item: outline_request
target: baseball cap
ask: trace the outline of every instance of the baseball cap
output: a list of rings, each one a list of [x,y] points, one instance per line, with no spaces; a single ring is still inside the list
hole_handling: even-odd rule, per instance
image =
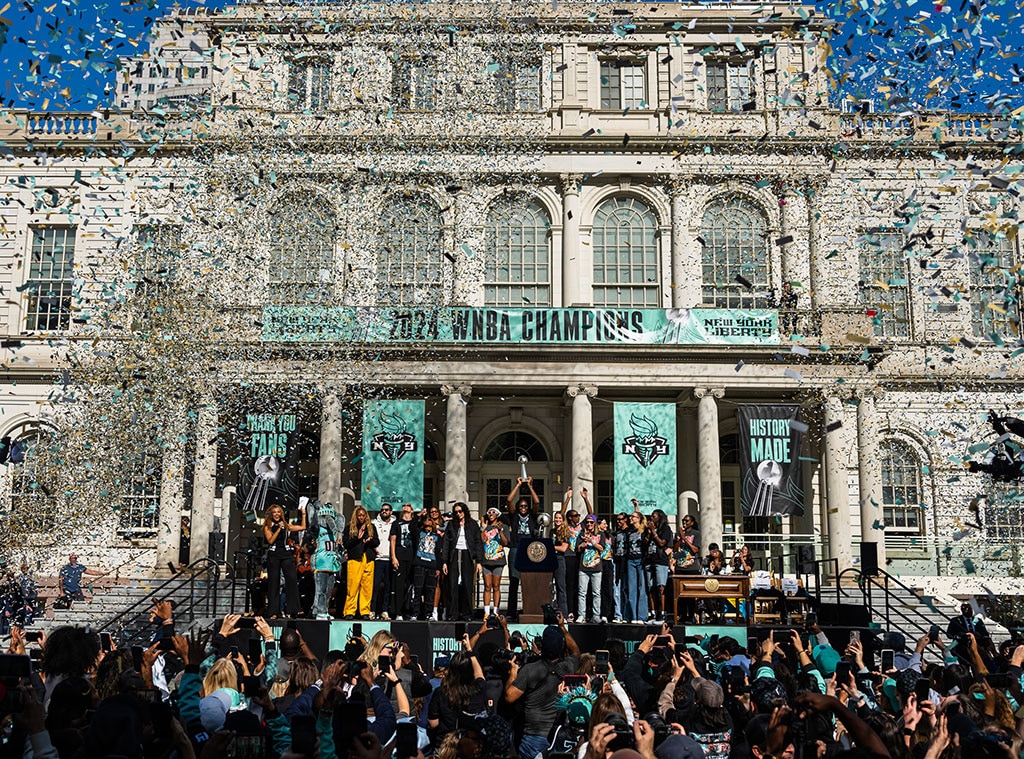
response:
[[[598,520],[597,519],[596,515],[592,513],[588,513],[584,520],[585,521],[592,521],[596,522]]]

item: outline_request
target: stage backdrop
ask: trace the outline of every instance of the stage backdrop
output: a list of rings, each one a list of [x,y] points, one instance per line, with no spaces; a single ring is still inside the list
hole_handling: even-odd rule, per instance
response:
[[[675,515],[677,510],[676,431],[676,406],[671,403],[614,403],[614,491],[616,511],[632,511],[630,499],[637,498],[641,511],[648,515],[654,508],[660,508],[669,516]]]
[[[800,454],[805,426],[800,420],[800,407],[796,405],[772,404],[744,404],[738,406],[738,416],[743,513],[748,516],[789,515],[801,516],[804,512]]]
[[[423,507],[423,457],[425,414],[424,400],[386,400],[382,401],[367,401],[364,406],[362,469],[362,505],[373,512],[386,502],[392,504],[397,511],[403,503],[411,503],[416,511]]]
[[[292,411],[277,408],[264,411],[256,409],[244,415],[239,424],[237,435],[240,444],[239,467],[239,481],[237,486],[236,503],[246,510],[260,513],[272,503],[277,503],[288,509],[297,506],[298,415]]]

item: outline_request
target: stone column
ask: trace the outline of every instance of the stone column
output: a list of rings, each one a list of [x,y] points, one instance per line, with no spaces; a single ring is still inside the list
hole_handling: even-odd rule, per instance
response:
[[[593,491],[593,431],[591,398],[596,397],[598,391],[596,387],[580,385],[567,387],[567,394],[572,400],[572,486],[575,497],[585,486],[590,492],[591,503],[596,497]]]
[[[829,556],[838,562],[838,571],[842,571],[852,566],[852,555],[849,504],[848,474],[844,456],[843,404],[840,398],[831,396],[825,399],[824,408],[827,518],[827,532],[829,543]]]
[[[459,501],[468,501],[468,466],[466,401],[463,397],[472,394],[472,387],[463,385],[457,386],[445,385],[440,388],[447,397],[445,473],[444,497],[446,502]]]
[[[700,505],[699,527],[701,532],[702,551],[706,553],[708,544],[714,542],[721,546],[724,532],[721,491],[721,473],[718,408],[716,400],[724,397],[724,388],[694,388],[694,396],[698,401],[697,413],[698,443],[698,474]]]
[[[206,557],[209,549],[209,534],[214,528],[214,502],[216,486],[217,442],[218,410],[216,398],[206,397],[199,409],[196,425],[196,455],[193,479],[190,562]]]
[[[863,541],[877,543],[879,567],[885,568],[884,508],[882,503],[881,464],[879,456],[877,418],[875,410],[876,389],[872,388],[863,388],[858,392],[857,425],[859,495],[861,533]]]
[[[689,186],[689,181],[675,176],[670,183],[672,224],[671,250],[671,279],[672,295],[671,300],[673,308],[684,308],[693,304],[686,302],[686,292],[682,284],[687,278],[684,270],[685,262],[685,241],[686,237],[685,196]]]
[[[179,556],[182,512],[184,507],[184,499],[185,427],[182,409],[175,409],[170,427],[167,432],[168,443],[163,452],[161,467],[160,511],[157,540],[157,558],[156,565],[158,569],[165,568],[168,563],[178,566]]]
[[[563,203],[562,248],[562,307],[569,307],[575,304],[589,303],[591,299],[588,292],[585,297],[580,280],[581,273],[580,256],[580,207],[579,186],[583,176],[576,174],[561,175]]]
[[[342,448],[342,420],[341,397],[345,392],[344,388],[337,391],[325,392],[321,412],[320,452],[318,475],[318,499],[324,503],[331,503],[340,514],[342,506],[341,498],[342,478],[341,466]]]

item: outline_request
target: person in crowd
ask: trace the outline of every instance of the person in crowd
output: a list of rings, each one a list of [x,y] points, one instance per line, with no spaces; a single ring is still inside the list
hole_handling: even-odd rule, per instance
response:
[[[371,614],[371,605],[375,556],[380,540],[365,508],[358,506],[353,512],[346,532],[345,547],[348,555],[347,576],[347,593],[343,616],[347,619],[353,619],[357,614],[362,618],[369,618]]]
[[[732,574],[737,574],[748,575],[752,574],[755,568],[754,561],[749,546],[745,544],[736,549],[731,561],[732,569]]]
[[[299,596],[294,544],[289,537],[291,533],[304,531],[307,527],[307,518],[306,509],[308,500],[304,497],[299,500],[300,524],[293,524],[286,520],[284,509],[278,504],[273,504],[268,508],[264,518],[263,533],[268,546],[266,563],[268,575],[268,613],[273,620],[281,614],[281,574],[285,579],[285,610],[288,617],[295,617],[299,610]]]
[[[624,541],[625,573],[622,585],[622,596],[623,616],[626,622],[646,622],[648,616],[646,578],[643,569],[643,560],[644,556],[643,537],[646,532],[646,519],[640,511],[636,510],[629,517],[629,525],[625,533]]]
[[[601,537],[604,545],[601,557],[601,569],[602,573],[600,595],[601,601],[599,615],[603,622],[614,619],[616,614],[616,586],[615,565],[613,557],[613,539],[608,520],[604,518],[600,518],[597,523],[597,532]]]
[[[611,536],[611,556],[614,569],[614,605],[613,622],[620,622],[624,621],[625,606],[624,601],[624,584],[627,566],[626,561],[626,537],[629,527],[628,514],[621,512],[615,515],[615,529]]]
[[[78,562],[78,557],[76,553],[71,553],[68,558],[68,563],[60,570],[59,577],[61,585],[61,595],[67,602],[84,600],[84,595],[81,584],[83,575],[101,576],[105,573],[90,569]]]
[[[671,560],[673,535],[664,511],[654,508],[647,523],[647,530],[644,536],[644,566],[647,577],[647,585],[650,604],[649,621],[663,621],[665,617],[664,601]]]
[[[562,512],[565,522],[566,548],[563,554],[565,562],[566,598],[569,613],[568,620],[575,621],[577,614],[579,576],[577,545],[579,536],[583,528],[581,522],[581,514],[572,505],[572,489],[568,487],[562,506]]]
[[[446,526],[442,543],[442,575],[446,578],[449,591],[449,612],[452,619],[459,620],[469,620],[472,616],[476,574],[482,571],[483,549],[480,525],[470,516],[468,505],[463,502],[456,502],[453,506],[451,519]]]
[[[533,478],[529,476],[524,480],[521,476],[517,478],[517,483],[506,498],[506,505],[509,512],[509,572],[507,618],[514,620],[518,618],[519,608],[519,574],[515,567],[515,558],[520,540],[524,538],[535,538],[540,536],[541,532],[538,516],[541,501],[533,486]],[[520,493],[524,484],[529,492],[529,496]]]
[[[419,620],[439,621],[440,575],[440,557],[439,546],[443,534],[439,531],[436,519],[429,510],[420,522],[416,537],[415,555],[413,561],[413,610]]]
[[[379,542],[374,561],[373,588],[371,603],[371,619],[389,620],[393,614],[392,589],[395,579],[395,569],[391,557],[391,529],[396,520],[393,513],[393,506],[389,503],[383,503],[373,521],[373,526]]]
[[[315,549],[312,558],[312,566],[314,573],[315,592],[311,615],[318,619],[330,619],[329,608],[337,574],[342,567],[338,552],[339,545],[343,539],[343,527],[332,504],[315,501],[312,509],[308,509],[310,531],[313,535]]]
[[[491,507],[485,512],[485,522],[482,528],[481,537],[483,548],[482,568],[484,584],[483,596],[484,616],[497,615],[500,604],[500,584],[503,571],[507,561],[506,550],[510,544],[509,530],[501,521],[501,510]]]
[[[717,543],[710,543],[708,549],[708,553],[703,562],[703,573],[709,575],[720,575],[725,569],[725,562],[724,555]]]
[[[695,519],[689,515],[684,515],[680,522],[680,528],[676,536],[674,562],[674,571],[686,574],[699,574],[701,569],[700,561],[701,547],[700,533]]]
[[[419,530],[412,503],[404,503],[401,509],[400,518],[389,525],[390,542],[389,553],[390,570],[393,576],[394,597],[392,603],[393,614],[397,620],[413,619],[418,613],[418,604],[415,608],[413,603],[414,587],[414,570],[413,561],[415,557]]]
[[[566,572],[566,555],[569,545],[569,527],[564,515],[565,503],[562,511],[554,512],[552,519],[551,536],[556,560],[556,564],[554,573],[556,609],[567,618],[569,613],[568,608]],[[566,498],[570,498],[568,490]]]
[[[571,635],[563,617],[559,616],[558,626],[547,626],[542,634],[538,659],[520,666],[514,660],[510,669],[504,691],[505,700],[511,704],[523,700],[524,724],[518,746],[518,759],[535,759],[539,753],[543,756],[549,744],[548,737],[555,723],[558,691],[562,676],[574,673],[579,663],[579,648]]]
[[[592,513],[588,513],[584,521],[584,527],[577,540],[577,549],[579,573],[578,617],[581,622],[587,619],[588,601],[590,610],[590,622],[601,623],[600,613],[601,603],[600,598],[602,561],[605,545],[603,537],[597,530],[597,517]]]

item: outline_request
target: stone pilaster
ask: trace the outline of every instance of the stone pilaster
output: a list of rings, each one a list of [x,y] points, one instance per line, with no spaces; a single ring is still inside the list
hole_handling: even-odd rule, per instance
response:
[[[468,501],[468,460],[467,437],[467,409],[465,397],[472,393],[472,387],[463,385],[443,385],[441,390],[447,397],[444,498],[446,502],[459,501]]]
[[[724,388],[694,388],[693,394],[698,401],[697,414],[698,439],[697,443],[698,459],[698,476],[700,503],[700,515],[699,524],[702,541],[702,551],[706,552],[708,545],[713,542],[721,546],[724,530],[721,488],[721,474],[718,407],[716,401],[724,396]]]

